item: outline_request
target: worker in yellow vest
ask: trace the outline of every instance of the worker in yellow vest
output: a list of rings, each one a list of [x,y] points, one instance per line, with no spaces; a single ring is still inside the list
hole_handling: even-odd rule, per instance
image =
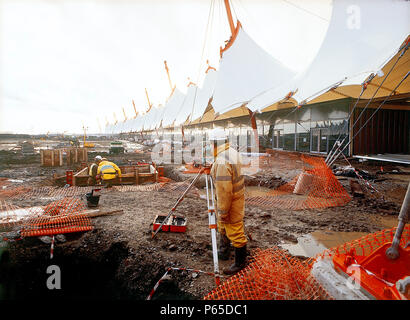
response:
[[[101,179],[105,187],[109,188],[112,186],[114,179],[119,178],[121,181],[121,171],[119,167],[114,163],[109,161],[105,158],[102,158],[102,159],[99,163],[97,171],[97,179]]]
[[[96,184],[96,180],[99,163],[101,162],[103,158],[99,155],[98,154],[95,158],[94,163],[91,164],[89,168],[89,175],[88,184],[89,186],[93,186]]]
[[[244,193],[245,189],[244,182],[244,178],[241,174],[241,169],[242,163],[240,155],[237,151],[230,147],[227,136],[222,129],[217,128],[210,131],[209,138],[215,159],[210,172],[213,179],[216,191],[217,203],[218,233],[220,233],[219,252],[219,258],[223,260],[229,259],[230,249],[231,242],[235,251],[235,263],[229,268],[223,270],[224,274],[231,275],[236,273],[246,266],[247,250],[247,240],[244,230],[244,216],[245,204]]]

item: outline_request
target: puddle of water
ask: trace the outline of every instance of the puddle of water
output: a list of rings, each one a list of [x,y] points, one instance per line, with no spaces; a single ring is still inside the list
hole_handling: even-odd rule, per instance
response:
[[[373,223],[377,224],[381,227],[385,229],[389,229],[395,227],[397,227],[398,223],[398,217],[396,216],[372,216],[371,219]]]
[[[298,242],[297,244],[280,244],[279,246],[289,251],[293,255],[297,256],[312,257],[319,253],[323,252],[326,249],[338,246],[347,242],[350,242],[363,236],[369,234],[362,232],[345,232],[323,231],[315,231],[315,232],[297,238]]]

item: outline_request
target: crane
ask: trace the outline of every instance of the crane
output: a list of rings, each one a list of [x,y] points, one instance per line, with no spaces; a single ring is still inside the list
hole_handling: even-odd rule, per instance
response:
[[[84,132],[84,134],[83,147],[86,148],[91,148],[95,147],[95,144],[94,143],[86,142],[86,132],[87,128],[84,126],[84,122],[82,127]]]
[[[100,133],[102,133],[102,131],[99,119],[97,116],[97,121]]]

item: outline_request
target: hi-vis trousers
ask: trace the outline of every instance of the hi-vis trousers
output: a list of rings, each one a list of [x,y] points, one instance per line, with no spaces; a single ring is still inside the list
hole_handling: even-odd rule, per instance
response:
[[[244,230],[244,225],[243,220],[241,221],[236,223],[230,224],[232,223],[225,223],[221,221],[218,221],[218,230],[221,235],[226,235],[230,241],[231,241],[233,246],[236,248],[240,248],[247,244],[247,239]]]

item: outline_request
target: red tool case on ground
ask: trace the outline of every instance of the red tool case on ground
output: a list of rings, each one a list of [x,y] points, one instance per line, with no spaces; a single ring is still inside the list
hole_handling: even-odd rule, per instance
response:
[[[172,215],[162,226],[161,231],[168,232],[178,232],[176,233],[186,232],[186,227],[187,221],[185,217],[177,216]],[[153,222],[153,231],[156,231],[159,227],[166,217],[165,215],[156,215]]]
[[[186,232],[186,227],[187,221],[185,217],[177,216],[172,216],[172,218],[170,224],[170,232]]]
[[[166,217],[166,215],[156,215],[153,221],[153,231],[156,231],[159,227]],[[169,221],[171,219],[168,219],[168,221],[165,222],[161,228],[161,231],[168,232],[169,230]]]

